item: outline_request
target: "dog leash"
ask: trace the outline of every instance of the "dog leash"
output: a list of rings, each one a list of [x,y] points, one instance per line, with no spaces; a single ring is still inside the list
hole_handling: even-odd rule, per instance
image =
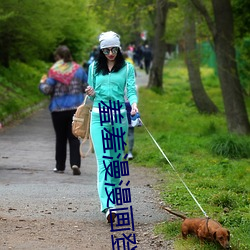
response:
[[[205,217],[209,218],[209,217],[203,209],[197,200],[188,187],[178,173],[176,169],[165,154],[161,148],[152,135],[145,125],[142,121],[140,117],[139,119],[152,139],[153,141],[156,145],[164,157],[175,172],[191,196],[198,206],[205,216]]]

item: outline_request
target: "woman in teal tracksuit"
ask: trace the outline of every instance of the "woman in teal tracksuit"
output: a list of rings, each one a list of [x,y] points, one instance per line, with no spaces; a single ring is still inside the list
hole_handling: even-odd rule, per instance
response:
[[[114,188],[118,186],[120,179],[106,173],[109,165],[110,167],[113,161],[122,161],[123,150],[122,143],[120,149],[117,145],[117,152],[114,148],[106,149],[105,144],[104,134],[110,134],[106,131],[112,132],[117,131],[116,128],[121,129],[124,133],[121,141],[125,141],[127,137],[128,125],[124,96],[124,91],[126,90],[128,99],[132,107],[131,114],[132,116],[138,112],[137,103],[137,95],[135,81],[135,71],[133,65],[125,62],[120,49],[120,44],[119,35],[111,31],[102,33],[99,37],[100,47],[99,56],[96,61],[91,64],[89,68],[88,79],[89,86],[87,87],[86,92],[93,101],[93,107],[91,117],[91,121],[90,132],[94,147],[98,167],[97,178],[97,184],[98,192],[101,204],[101,211],[106,214],[108,222],[115,219],[115,215],[114,210],[110,212],[109,208],[115,208],[114,195],[109,196],[114,192]],[[119,111],[122,116],[119,116],[118,112],[112,111],[107,114],[102,114],[103,107],[108,107],[118,105],[119,102]],[[115,122],[115,116],[122,119],[118,122]],[[102,122],[106,119],[107,122]],[[118,144],[119,139],[116,139]],[[112,124],[112,117],[114,121]]]

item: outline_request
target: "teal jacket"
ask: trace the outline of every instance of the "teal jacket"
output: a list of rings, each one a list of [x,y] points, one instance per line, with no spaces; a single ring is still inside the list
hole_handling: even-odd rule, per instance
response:
[[[117,102],[119,100],[120,104],[122,104],[122,109],[126,109],[125,104],[124,95],[125,91],[130,104],[137,103],[138,101],[136,87],[135,73],[134,66],[126,61],[126,65],[117,72],[111,72],[107,75],[97,74],[95,71],[95,61],[89,66],[88,77],[88,84],[95,89],[95,97],[91,98],[93,101],[93,107],[99,107],[98,105],[102,100],[105,104],[109,105],[109,100]]]

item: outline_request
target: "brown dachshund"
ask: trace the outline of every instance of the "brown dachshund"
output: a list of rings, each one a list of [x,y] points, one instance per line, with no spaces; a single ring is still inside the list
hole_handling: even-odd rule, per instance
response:
[[[212,220],[209,218],[187,218],[187,217],[183,215],[173,211],[165,207],[162,208],[164,209],[170,213],[183,219],[183,222],[181,228],[182,233],[182,237],[187,240],[187,235],[190,234],[196,235],[201,241],[207,240],[210,241],[215,241],[219,243],[224,249],[231,249],[229,242],[230,238],[230,233],[227,229],[222,227],[222,226],[219,222]]]

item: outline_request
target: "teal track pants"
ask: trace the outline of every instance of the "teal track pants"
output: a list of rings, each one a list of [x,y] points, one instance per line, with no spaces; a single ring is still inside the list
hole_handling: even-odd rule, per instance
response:
[[[106,174],[106,170],[109,165],[114,161],[122,161],[123,152],[121,140],[120,141],[120,149],[115,150],[113,149],[109,149],[104,151],[103,145],[104,141],[102,137],[102,133],[107,134],[104,129],[104,128],[112,133],[112,126],[116,132],[116,128],[122,128],[122,131],[126,133],[123,136],[123,141],[127,142],[126,141],[128,130],[128,123],[127,118],[126,111],[121,113],[123,117],[121,123],[114,123],[113,125],[109,122],[105,123],[101,126],[100,119],[100,114],[97,112],[91,112],[91,119],[90,132],[94,147],[95,154],[97,163],[97,188],[101,205],[101,211],[105,212],[107,208],[115,208],[115,202],[112,202],[114,198],[112,194],[110,197],[108,195],[113,193],[116,187],[118,187],[121,179],[114,176],[112,177],[108,174]],[[112,159],[103,158],[103,156],[111,158],[112,157]],[[119,158],[116,157],[120,154]],[[112,170],[109,168],[109,172]],[[110,186],[106,183],[111,184]],[[106,175],[106,180],[104,179]]]

